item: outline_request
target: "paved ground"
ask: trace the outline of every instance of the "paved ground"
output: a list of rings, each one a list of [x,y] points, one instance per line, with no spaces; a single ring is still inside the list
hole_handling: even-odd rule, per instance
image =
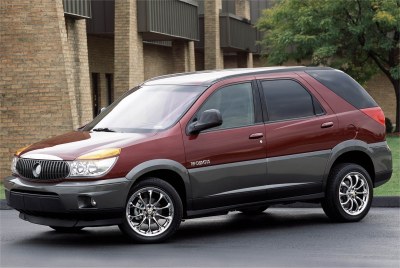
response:
[[[250,219],[238,213],[232,213],[226,216],[212,217],[186,221],[172,240],[167,243],[155,245],[141,245],[129,243],[120,233],[117,227],[99,228],[88,228],[78,234],[59,234],[44,226],[33,225],[18,219],[15,211],[6,210],[0,211],[1,246],[0,251],[0,267],[153,267],[304,267],[400,267],[400,210],[396,208],[373,208],[365,219],[360,223],[342,224],[334,224],[329,222],[321,210],[317,208],[299,209],[270,208],[265,214]]]

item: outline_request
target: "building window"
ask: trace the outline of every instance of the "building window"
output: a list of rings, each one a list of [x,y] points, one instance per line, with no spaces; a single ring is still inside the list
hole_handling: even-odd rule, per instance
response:
[[[91,78],[92,76],[92,93],[93,111],[93,117],[95,117],[99,114],[100,108],[100,97],[99,78],[99,73],[92,73]]]
[[[114,100],[114,95],[113,78],[113,74],[105,74],[106,79],[107,93],[107,98],[108,104],[106,105],[110,105]]]

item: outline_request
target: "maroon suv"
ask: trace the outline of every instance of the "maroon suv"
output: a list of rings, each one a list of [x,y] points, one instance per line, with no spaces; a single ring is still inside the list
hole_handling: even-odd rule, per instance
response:
[[[47,225],[58,231],[75,231],[87,226],[118,225],[127,236],[141,242],[156,242],[168,239],[178,228],[183,219],[222,214],[237,210],[247,215],[261,213],[272,204],[300,201],[320,202],[328,217],[336,221],[360,221],[368,212],[372,202],[373,189],[389,180],[392,172],[391,152],[385,140],[385,118],[381,109],[359,84],[343,72],[331,68],[276,67],[270,68],[221,70],[172,75],[154,78],[129,91],[108,107],[89,124],[75,131],[31,145],[17,151],[12,162],[12,176],[5,178],[7,204],[20,211],[20,218],[38,224]]]

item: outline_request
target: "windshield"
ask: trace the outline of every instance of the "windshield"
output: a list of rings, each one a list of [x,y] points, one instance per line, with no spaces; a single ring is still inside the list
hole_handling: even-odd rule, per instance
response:
[[[90,123],[83,129],[86,131],[120,132],[149,132],[166,129],[170,127],[177,122],[180,118],[202,93],[205,91],[206,87],[202,86],[164,85],[159,85],[147,86],[145,85],[136,90],[132,90],[128,92],[121,98],[108,107]]]

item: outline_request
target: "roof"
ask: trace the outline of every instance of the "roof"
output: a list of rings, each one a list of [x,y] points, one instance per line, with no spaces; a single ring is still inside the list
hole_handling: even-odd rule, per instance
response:
[[[219,70],[215,70],[203,71],[188,73],[181,73],[162,76],[156,77],[148,80],[143,83],[143,85],[161,85],[172,84],[189,85],[201,85],[208,86],[213,84],[221,80],[233,77],[241,76],[274,73],[297,71],[318,70],[326,70],[332,68],[326,67],[314,67],[294,66],[292,67],[278,66],[276,67],[246,68],[227,69]]]

